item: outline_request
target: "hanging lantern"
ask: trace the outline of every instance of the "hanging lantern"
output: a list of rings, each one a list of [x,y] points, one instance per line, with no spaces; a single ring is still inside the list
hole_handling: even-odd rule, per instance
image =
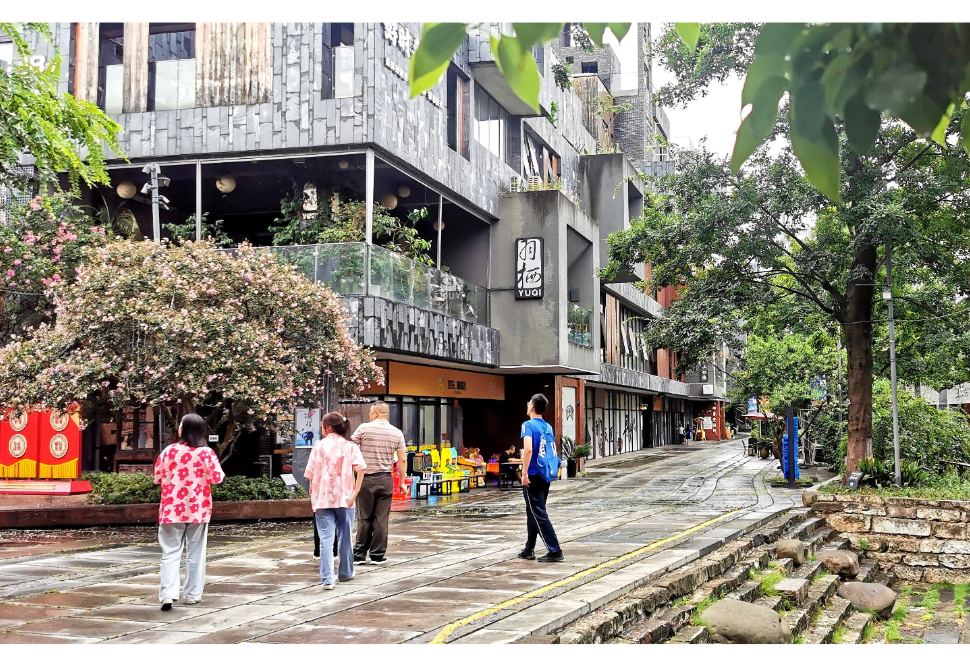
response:
[[[389,210],[392,210],[396,208],[398,204],[398,198],[394,195],[390,193],[382,196],[379,201],[380,204]]]
[[[401,186],[398,190],[398,196],[401,198],[406,198],[410,196],[411,192],[410,188],[406,186]]]
[[[231,176],[227,175],[219,178],[216,182],[217,189],[224,194],[232,193],[236,186],[236,180]]]
[[[116,187],[116,191],[119,197],[123,199],[129,199],[133,198],[137,191],[137,187],[131,181],[126,181],[121,183]]]
[[[445,223],[441,220],[435,220],[433,224],[433,228],[437,231],[442,231],[445,227]]]
[[[340,160],[338,163],[339,168],[342,169],[348,169],[349,167],[349,161],[345,160]]]

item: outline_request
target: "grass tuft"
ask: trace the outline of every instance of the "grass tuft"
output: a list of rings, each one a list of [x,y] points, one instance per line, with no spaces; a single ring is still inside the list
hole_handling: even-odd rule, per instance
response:
[[[775,585],[780,581],[785,578],[785,574],[781,571],[773,571],[762,578],[759,588],[759,593],[765,597],[772,597],[780,595],[775,588]]]
[[[839,625],[835,630],[833,634],[832,643],[837,644],[841,643],[845,636],[846,630],[845,626]]]

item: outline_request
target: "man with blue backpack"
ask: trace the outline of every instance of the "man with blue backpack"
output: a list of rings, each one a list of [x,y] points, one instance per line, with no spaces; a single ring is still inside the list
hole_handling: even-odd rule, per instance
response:
[[[522,464],[528,466],[522,474],[522,483],[526,504],[528,536],[525,548],[517,557],[534,561],[537,537],[541,537],[548,553],[538,558],[538,562],[562,562],[564,557],[546,510],[546,505],[551,481],[559,478],[560,461],[552,428],[542,417],[548,405],[548,399],[543,394],[536,394],[529,400],[527,411],[530,419],[522,425],[521,436],[524,440]]]

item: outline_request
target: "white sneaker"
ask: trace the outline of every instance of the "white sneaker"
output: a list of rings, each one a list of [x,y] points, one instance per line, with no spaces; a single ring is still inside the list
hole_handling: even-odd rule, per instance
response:
[[[187,600],[185,601],[185,605],[195,605],[200,603],[202,599],[196,599],[194,600]]]
[[[161,604],[161,610],[166,612],[171,610],[173,605],[173,599],[164,599]]]
[[[333,584],[328,584],[324,585],[324,590],[333,590],[335,585]]]

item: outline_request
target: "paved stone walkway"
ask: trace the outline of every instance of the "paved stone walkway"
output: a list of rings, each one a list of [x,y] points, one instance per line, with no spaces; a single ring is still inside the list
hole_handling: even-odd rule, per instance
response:
[[[540,564],[515,558],[524,540],[525,520],[521,492],[489,489],[438,501],[434,506],[405,502],[393,516],[387,564],[358,567],[355,579],[326,592],[318,582],[318,564],[312,558],[312,534],[306,525],[268,525],[249,535],[244,525],[213,527],[203,602],[162,613],[157,606],[157,546],[152,528],[118,532],[109,547],[81,550],[96,538],[69,538],[63,552],[36,551],[38,544],[22,543],[19,555],[0,549],[0,643],[231,643],[245,641],[292,643],[503,643],[548,631],[710,551],[794,505],[787,491],[766,486],[763,479],[776,476],[775,462],[744,456],[738,441],[651,450],[590,464],[590,478],[555,483],[549,509],[567,559],[562,564]]]

